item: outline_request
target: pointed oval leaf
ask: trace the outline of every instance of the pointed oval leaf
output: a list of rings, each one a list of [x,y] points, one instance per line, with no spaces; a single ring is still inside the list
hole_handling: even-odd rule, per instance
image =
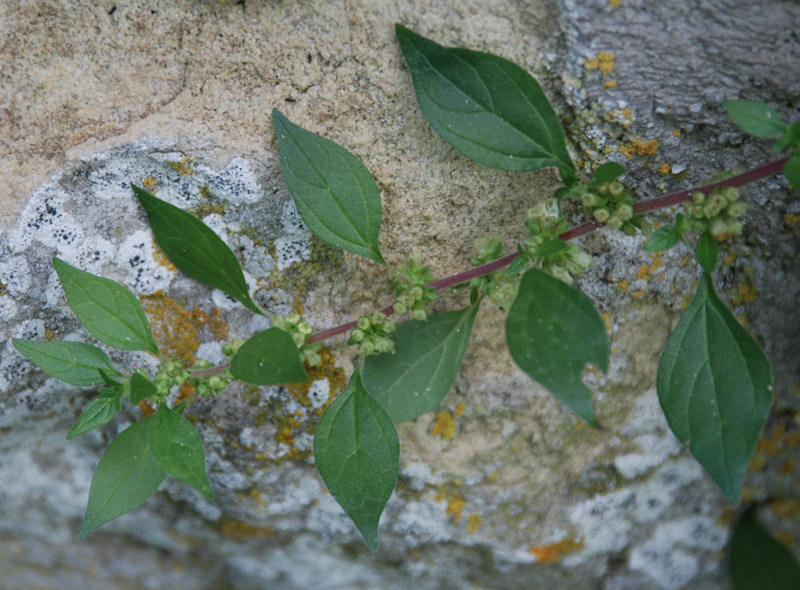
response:
[[[592,185],[595,186],[605,183],[614,181],[625,173],[625,169],[621,164],[612,161],[604,164],[595,170],[593,177]]]
[[[303,367],[299,351],[292,338],[289,334],[277,328],[271,328],[255,335],[243,344],[231,361],[231,373],[238,380],[257,385],[271,385],[302,382],[309,378]]]
[[[91,401],[85,408],[76,422],[67,435],[67,440],[72,439],[101,426],[108,422],[120,411],[122,394],[121,390],[116,390],[103,395]]]
[[[718,484],[732,504],[738,504],[743,479],[747,465],[755,450],[759,435],[767,419],[771,402],[771,369],[763,351],[715,294],[709,275],[705,274],[701,278],[694,299],[682,315],[664,349],[658,368],[657,387],[660,402],[671,429]]]
[[[314,455],[318,470],[330,492],[356,525],[370,548],[376,550],[378,546],[377,529],[381,514],[395,486],[399,468],[399,439],[392,420],[380,403],[370,397],[361,386],[358,369],[351,378],[348,388],[330,405],[318,424],[314,440]]]
[[[780,116],[771,106],[758,101],[725,99],[722,104],[725,109],[740,128],[749,134],[761,138],[770,138],[778,136],[784,132],[785,126],[781,120]]]
[[[361,376],[364,387],[373,398],[380,402],[395,423],[411,420],[436,408],[448,393],[458,372],[469,343],[472,327],[478,307],[472,306],[461,310],[434,314],[424,321],[412,320],[399,325],[393,335],[396,353],[368,356],[364,360]]]
[[[78,536],[82,539],[107,522],[136,508],[154,494],[167,474],[152,454],[149,432],[153,415],[134,424],[118,435],[110,444],[97,466],[91,484],[87,509]]]
[[[650,252],[660,252],[668,250],[677,244],[680,239],[680,234],[675,225],[663,225],[655,230],[644,245],[643,250]]]
[[[151,229],[157,242],[169,258],[182,272],[231,296],[255,313],[263,315],[263,311],[251,300],[248,286],[238,259],[224,241],[212,230],[201,221],[189,213],[158,198],[133,184],[133,190],[146,212]]]
[[[536,268],[531,268],[522,277],[517,298],[510,308],[506,324],[507,343],[513,359],[521,369],[592,426],[597,425],[588,389],[581,380],[585,363],[591,363],[604,372],[608,369],[610,345],[602,319],[589,298],[578,290]]]
[[[754,509],[750,508],[742,517],[735,530],[731,541],[729,557],[729,568],[734,590],[797,590],[800,586],[800,564],[789,548],[777,540],[765,530],[758,520]]]
[[[273,121],[278,140],[281,169],[286,183],[302,219],[318,237],[340,248],[363,256],[382,264],[386,264],[379,250],[378,238],[382,219],[382,208],[379,190],[372,176],[360,161],[347,150],[333,142],[293,124],[276,108],[273,112]]]
[[[132,373],[130,380],[130,399],[133,404],[138,404],[155,394],[157,391],[155,384],[141,374],[139,373]]]
[[[553,108],[539,85],[530,74],[512,62],[490,54],[457,48],[446,48],[397,24],[396,34],[411,73],[419,104],[424,115],[442,137],[466,156],[487,166],[507,171],[527,171],[556,166],[567,184],[571,184],[575,175],[574,166],[568,154],[562,129]]]
[[[39,342],[13,338],[12,343],[21,354],[51,376],[71,384],[79,386],[92,386],[104,383],[100,370],[117,375],[119,374],[104,351],[95,346],[84,343],[60,341]]]
[[[210,485],[205,468],[205,457],[203,447],[199,436],[194,426],[187,420],[173,410],[161,404],[150,426],[150,440],[153,455],[166,472],[190,485],[209,498],[213,498],[213,492]]]
[[[718,258],[718,244],[710,232],[704,232],[699,238],[696,244],[695,251],[696,258],[704,271],[709,274],[712,274],[717,264]]]
[[[53,264],[61,282],[68,304],[80,321],[93,336],[103,343],[125,350],[144,350],[158,355],[159,351],[153,339],[150,327],[139,301],[128,289],[116,282],[78,269],[54,257]]]
[[[786,176],[795,192],[800,193],[800,155],[796,154],[787,160],[783,170],[784,175]]]

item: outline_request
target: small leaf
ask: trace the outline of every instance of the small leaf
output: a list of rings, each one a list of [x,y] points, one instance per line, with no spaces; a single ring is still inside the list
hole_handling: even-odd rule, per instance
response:
[[[677,244],[680,240],[681,236],[676,226],[672,225],[663,225],[654,231],[643,246],[643,250],[649,252],[660,252],[668,250]]]
[[[758,101],[725,99],[722,103],[724,108],[742,130],[751,135],[761,138],[771,138],[784,133],[785,126],[782,122],[779,114],[770,106]]]
[[[236,379],[252,384],[261,385],[270,385],[303,382],[307,380],[308,376],[304,370],[297,347],[289,334],[277,328],[271,328],[255,335],[243,344],[231,361],[231,372]]]
[[[314,439],[314,454],[318,470],[330,492],[359,529],[369,547],[375,551],[378,547],[377,530],[381,514],[395,486],[399,468],[399,440],[393,422],[380,403],[369,396],[361,385],[358,370],[352,375],[348,388],[333,401],[319,422]]]
[[[566,148],[564,136],[556,114],[538,83],[524,70],[510,61],[490,54],[457,48],[446,48],[397,24],[396,34],[410,70],[419,103],[424,115],[442,137],[466,156],[487,166],[507,171],[531,171],[553,166],[558,167],[566,185],[574,184],[575,170]]]
[[[543,238],[541,242],[536,246],[535,250],[531,255],[535,257],[547,257],[552,256],[567,249],[568,245],[566,242],[558,238]]]
[[[132,373],[130,380],[130,399],[133,404],[138,404],[156,393],[157,389],[154,383],[139,373]]]
[[[122,432],[112,441],[97,466],[91,484],[87,509],[78,536],[82,539],[107,522],[136,508],[157,491],[166,474],[151,452],[149,429],[154,416],[150,416],[134,424]]]
[[[610,345],[602,319],[589,298],[578,290],[536,268],[531,268],[522,277],[517,298],[510,308],[506,324],[507,343],[513,359],[519,367],[592,426],[597,425],[588,389],[581,380],[585,363],[592,363],[605,373],[608,368]]]
[[[770,535],[759,522],[754,508],[750,508],[742,517],[735,530],[731,541],[729,559],[729,568],[734,590],[797,590],[800,586],[800,564],[790,549]]]
[[[381,264],[386,264],[379,250],[378,238],[382,219],[382,208],[379,190],[371,174],[357,158],[341,146],[291,123],[281,112],[275,109],[272,114],[278,141],[281,169],[286,183],[303,220],[318,237],[340,248],[364,256]]]
[[[393,335],[396,353],[369,356],[365,358],[361,372],[362,383],[367,392],[383,406],[395,423],[411,420],[437,407],[448,393],[457,374],[470,340],[472,327],[477,311],[477,305],[460,310],[434,314],[424,321],[413,320],[398,325]]]
[[[74,267],[54,257],[53,264],[61,282],[68,304],[80,321],[93,336],[103,343],[125,350],[143,350],[158,355],[159,351],[153,339],[149,324],[139,301],[127,288],[112,280],[90,274]]]
[[[665,347],[658,367],[657,388],[660,402],[672,430],[718,484],[732,504],[738,504],[742,482],[749,461],[754,452],[759,435],[767,419],[771,402],[771,376],[770,365],[758,344],[736,320],[730,311],[717,297],[708,274],[703,274],[693,300],[681,317]]]
[[[61,341],[39,342],[13,338],[12,343],[21,354],[51,376],[71,384],[79,386],[91,386],[100,384],[104,382],[99,370],[104,370],[114,374],[119,374],[104,351],[94,346],[85,343]]]
[[[159,245],[174,264],[187,275],[222,291],[237,300],[254,313],[263,314],[262,310],[251,299],[248,286],[238,260],[226,243],[212,230],[201,221],[189,213],[164,201],[157,198],[148,192],[132,184],[133,190],[146,212],[151,229]]]
[[[611,182],[615,180],[626,172],[625,168],[620,164],[612,161],[604,164],[597,168],[594,173],[592,185],[597,186],[606,183]]]
[[[800,155],[796,154],[789,158],[784,166],[783,172],[791,184],[794,191],[800,193]]]
[[[77,421],[67,435],[66,439],[71,439],[90,431],[105,424],[109,421],[120,411],[122,394],[121,390],[113,390],[96,398],[89,403],[83,411]]]
[[[696,244],[695,251],[696,258],[703,269],[707,274],[712,274],[717,264],[718,258],[718,244],[710,232],[704,232],[699,238]]]
[[[150,426],[150,440],[153,455],[166,472],[190,485],[209,498],[214,496],[205,469],[205,457],[203,447],[199,436],[195,428],[191,423],[176,412],[161,404]]]

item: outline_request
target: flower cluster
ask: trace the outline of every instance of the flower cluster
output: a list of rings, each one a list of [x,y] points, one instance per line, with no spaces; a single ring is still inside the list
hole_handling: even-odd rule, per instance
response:
[[[290,334],[296,345],[299,347],[303,346],[307,338],[313,331],[310,325],[302,319],[298,313],[291,313],[285,316],[273,316],[271,319],[272,326]]]
[[[361,316],[357,322],[357,325],[350,332],[348,342],[349,345],[358,345],[362,353],[366,355],[394,352],[394,343],[388,336],[394,332],[395,325],[384,313],[376,311],[368,315]]]
[[[194,387],[197,394],[203,397],[215,396],[229,385],[232,376],[228,369],[220,375],[214,375],[203,378],[195,378],[187,379],[187,382]],[[192,369],[199,370],[214,368],[214,364],[208,361],[199,358]]]
[[[585,187],[580,195],[580,199],[593,219],[608,226],[613,229],[620,229],[630,236],[636,232],[636,225],[632,222],[634,218],[633,207],[633,198],[619,181],[605,182],[593,187]]]
[[[438,300],[439,296],[433,288],[427,287],[426,283],[431,282],[433,278],[430,267],[421,264],[419,253],[415,253],[410,257],[408,265],[403,268],[401,273],[404,280],[395,280],[395,293],[397,298],[394,304],[394,311],[400,315],[410,311],[414,320],[425,320],[427,316],[427,304]]]
[[[592,256],[584,252],[576,244],[568,244],[558,237],[567,230],[568,226],[560,217],[558,203],[552,199],[540,203],[528,211],[528,220],[526,224],[530,234],[522,248],[530,260],[534,261],[540,268],[552,276],[571,284],[574,276],[592,264]]]
[[[500,271],[490,275],[473,278],[468,285],[473,291],[484,294],[501,309],[508,309],[516,296],[518,285],[516,278],[517,273],[510,274],[506,271]],[[500,257],[502,253],[502,243],[498,237],[479,240],[476,245],[479,253],[469,259],[473,266],[480,266]]]
[[[708,195],[698,191],[692,194],[692,200],[684,204],[688,216],[679,220],[679,230],[683,234],[690,230],[695,230],[700,232],[709,231],[715,238],[725,234],[740,234],[743,227],[739,218],[747,211],[747,204],[740,201],[740,194],[737,188],[727,187],[720,190],[716,189]]]

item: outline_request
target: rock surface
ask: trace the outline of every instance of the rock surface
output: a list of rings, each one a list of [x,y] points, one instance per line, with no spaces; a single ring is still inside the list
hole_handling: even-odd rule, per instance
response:
[[[300,306],[314,327],[331,327],[391,300],[391,279],[371,263],[338,254],[312,237],[296,215],[281,176],[269,113],[277,107],[296,123],[344,145],[364,162],[381,187],[384,211],[381,249],[397,265],[417,250],[440,277],[466,268],[475,239],[508,230],[507,249],[522,234],[525,211],[558,185],[553,173],[511,174],[487,169],[462,157],[435,134],[420,113],[392,28],[396,21],[442,43],[487,51],[509,58],[536,75],[563,117],[575,159],[588,169],[611,158],[629,166],[628,183],[641,198],[688,187],[724,170],[770,160],[767,143],[742,137],[719,106],[723,97],[765,100],[789,117],[797,110],[800,7],[794,2],[634,1],[289,2],[156,0],[93,3],[35,0],[0,12],[0,135],[6,148],[0,163],[0,527],[0,574],[8,588],[402,588],[727,589],[723,552],[736,511],[667,428],[654,389],[658,356],[697,275],[682,249],[654,259],[641,251],[642,239],[598,231],[582,240],[596,263],[577,283],[607,316],[613,349],[611,371],[587,375],[603,430],[590,431],[516,368],[503,348],[503,314],[484,305],[460,377],[440,410],[401,426],[401,479],[381,522],[381,550],[371,554],[318,477],[309,452],[314,428],[327,395],[340,391],[353,360],[345,348],[334,348],[309,388],[235,388],[191,406],[206,448],[207,466],[216,497],[211,502],[173,479],[137,511],[113,521],[86,539],[76,540],[94,467],[111,437],[131,422],[133,415],[65,444],[64,436],[92,393],[48,379],[11,348],[9,337],[87,339],[65,304],[50,260],[53,255],[125,284],[142,298],[161,343],[175,354],[220,360],[220,341],[267,327],[241,306],[179,274],[160,256],[128,185],[145,183],[160,197],[196,212],[240,254],[259,301],[275,314]],[[800,540],[798,383],[800,203],[778,176],[748,190],[749,210],[744,237],[724,249],[718,287],[762,342],[774,367],[776,402],[744,489],[747,500],[769,501],[762,518],[774,529]],[[112,353],[119,363],[147,363],[142,355]]]

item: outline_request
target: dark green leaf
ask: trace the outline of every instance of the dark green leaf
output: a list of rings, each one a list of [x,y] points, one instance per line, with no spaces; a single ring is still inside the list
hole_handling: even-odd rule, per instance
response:
[[[759,434],[767,419],[771,402],[771,375],[770,366],[762,350],[715,294],[709,275],[703,274],[693,300],[681,317],[663,351],[658,370],[657,387],[660,402],[672,430],[719,485],[732,504],[738,504],[742,482],[747,465],[755,449]]]
[[[743,515],[734,532],[730,547],[729,568],[734,590],[797,590],[800,586],[800,564],[790,549],[778,541],[767,532],[758,521],[755,510],[751,508]]]
[[[125,350],[145,350],[157,355],[159,351],[153,339],[148,321],[138,300],[128,289],[112,280],[90,274],[74,267],[54,257],[53,265],[59,277],[69,305],[80,321],[93,336],[103,343]]]
[[[214,494],[209,483],[205,468],[205,457],[203,447],[199,435],[191,423],[176,412],[161,404],[150,426],[150,442],[153,455],[166,472],[192,486],[206,496],[212,498]]]
[[[607,162],[599,167],[594,173],[593,182],[593,187],[604,183],[612,182],[625,173],[625,169],[621,164],[614,162]]]
[[[222,291],[240,302],[254,313],[263,314],[262,310],[251,300],[248,286],[238,260],[232,251],[218,235],[201,221],[189,213],[157,198],[148,192],[132,184],[133,190],[146,212],[151,229],[159,245],[174,264],[187,275]]]
[[[94,346],[84,343],[60,341],[41,342],[18,339],[13,339],[12,343],[21,354],[51,376],[71,384],[81,386],[91,386],[104,383],[99,370],[105,370],[113,374],[118,374],[105,352]]]
[[[152,455],[149,432],[153,415],[134,424],[118,435],[111,443],[98,464],[92,479],[86,513],[78,535],[82,539],[105,523],[134,509],[154,494],[167,474]]]
[[[643,246],[643,250],[650,252],[660,252],[668,250],[677,244],[681,238],[680,233],[675,225],[663,225],[654,231]]]
[[[789,159],[784,166],[783,172],[791,184],[794,191],[800,193],[800,155],[796,154],[789,158]]]
[[[718,244],[710,232],[704,232],[698,239],[695,249],[695,254],[698,261],[701,266],[706,273],[712,274],[717,264],[718,256]]]
[[[563,133],[556,114],[538,83],[524,70],[510,61],[490,54],[455,48],[446,48],[413,32],[398,23],[396,33],[411,73],[418,100],[424,115],[442,137],[469,158],[491,167],[511,171],[528,171],[554,166],[558,168],[567,186],[574,182],[574,166],[567,152]]]
[[[71,439],[90,431],[105,424],[109,421],[118,413],[121,408],[121,402],[122,394],[121,390],[113,390],[96,398],[89,403],[83,411],[79,418],[67,435],[67,439]]]
[[[396,353],[368,356],[364,361],[361,373],[364,387],[371,396],[381,403],[395,423],[411,420],[437,407],[448,393],[457,374],[468,345],[474,320],[477,312],[477,305],[460,310],[434,314],[424,321],[413,320],[400,324],[393,335]]]
[[[544,238],[531,255],[535,257],[548,257],[559,253],[568,248],[568,244],[563,240],[556,238]]]
[[[269,385],[302,382],[308,379],[308,375],[304,371],[297,346],[289,334],[277,328],[271,328],[253,336],[243,344],[231,361],[231,372],[236,379],[249,383],[259,385]]]
[[[592,363],[604,372],[608,369],[610,345],[602,319],[589,298],[576,289],[536,268],[531,268],[522,277],[517,298],[510,308],[506,325],[507,343],[513,359],[525,372],[591,425],[597,425],[588,389],[581,380],[585,363]]]
[[[130,380],[130,399],[133,404],[138,404],[156,393],[157,389],[154,383],[139,373],[132,373]]]
[[[122,383],[113,379],[112,376],[107,373],[102,369],[97,369],[101,377],[103,382],[107,385],[111,387],[119,386]],[[118,376],[121,375],[115,371],[116,372],[112,373]]]
[[[747,133],[760,138],[771,138],[783,134],[785,126],[782,122],[779,114],[770,106],[762,102],[746,100],[733,100],[727,99],[722,101],[723,106],[739,127]]]
[[[278,139],[279,153],[282,173],[302,219],[314,233],[322,239],[345,250],[362,255],[381,264],[386,264],[379,250],[378,238],[382,219],[382,208],[379,190],[372,176],[360,161],[347,150],[333,142],[293,124],[275,108],[273,112],[274,125]]]
[[[314,455],[318,469],[328,489],[358,528],[370,548],[376,550],[378,546],[377,530],[380,516],[395,486],[399,468],[399,440],[391,418],[379,403],[368,395],[361,385],[357,369],[351,378],[349,386],[329,407],[318,424],[314,440]]]

